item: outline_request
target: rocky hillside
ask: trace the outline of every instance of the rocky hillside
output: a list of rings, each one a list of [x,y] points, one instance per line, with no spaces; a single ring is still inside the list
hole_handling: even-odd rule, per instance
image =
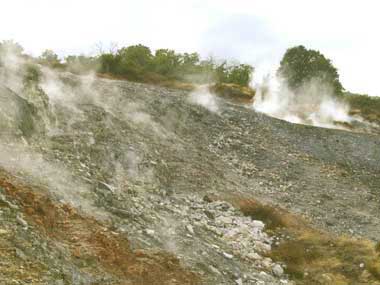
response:
[[[256,113],[251,108],[237,105],[202,91],[192,93],[130,82],[75,76],[69,73],[55,73],[44,69],[44,75],[38,84],[26,87],[4,80],[0,88],[0,253],[0,284],[293,284],[297,282],[287,269],[287,261],[270,258],[271,251],[281,243],[281,236],[272,231],[263,216],[248,215],[232,201],[254,199],[295,214],[315,228],[333,235],[344,235],[376,241],[380,234],[379,188],[380,184],[380,136],[375,134],[362,134],[293,124]],[[328,284],[328,280],[321,277],[318,284]],[[360,270],[367,270],[360,262]]]

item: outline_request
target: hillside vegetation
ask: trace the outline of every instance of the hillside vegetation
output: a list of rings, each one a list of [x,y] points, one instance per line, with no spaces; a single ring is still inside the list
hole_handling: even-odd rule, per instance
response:
[[[380,124],[380,97],[376,97],[365,95],[349,93],[345,93],[345,98],[351,107],[351,111],[350,111],[352,115],[358,115],[370,122]]]
[[[253,102],[256,91],[250,85],[255,68],[250,65],[211,57],[204,59],[197,53],[178,53],[170,49],[158,49],[153,52],[150,48],[140,44],[120,48],[110,52],[101,51],[97,56],[70,55],[61,60],[54,51],[47,49],[39,57],[34,58],[24,53],[23,47],[12,41],[2,41],[0,45],[0,66],[9,63],[3,60],[6,54],[24,57],[29,63],[27,67],[30,71],[27,80],[37,80],[39,75],[39,67],[35,64],[39,64],[61,71],[67,71],[77,74],[85,74],[91,72],[96,72],[98,76],[102,78],[126,80],[154,84],[166,87],[190,91],[195,89],[202,84],[210,84],[210,91],[223,97],[236,100],[241,103],[249,104]],[[306,48],[302,46],[297,46],[288,49],[281,60],[277,75],[286,80],[286,84],[300,97],[315,93],[305,92],[305,87],[309,88],[309,84],[317,85],[321,92],[327,92],[348,103],[351,108],[350,115],[358,115],[369,122],[380,123],[380,99],[364,95],[356,94],[345,91],[340,81],[338,71],[333,65],[331,61],[318,51]]]

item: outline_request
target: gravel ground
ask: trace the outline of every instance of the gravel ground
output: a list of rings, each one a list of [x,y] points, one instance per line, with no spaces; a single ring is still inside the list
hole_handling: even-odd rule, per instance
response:
[[[283,273],[284,264],[276,264],[265,256],[275,239],[266,235],[264,223],[245,217],[228,203],[204,201],[203,197],[211,192],[220,195],[243,195],[286,208],[309,219],[316,226],[336,233],[378,239],[380,232],[379,190],[380,186],[380,135],[333,130],[293,124],[257,113],[250,108],[236,105],[208,94],[200,93],[199,98],[186,92],[130,82],[80,77],[68,74],[53,75],[48,74],[40,86],[49,97],[48,110],[42,110],[21,93],[22,99],[4,87],[0,89],[2,102],[13,100],[20,110],[27,109],[27,116],[10,117],[8,113],[1,111],[0,116],[8,118],[7,124],[2,124],[0,155],[2,159],[0,167],[25,183],[48,191],[48,195],[58,203],[69,203],[84,215],[100,220],[117,233],[127,235],[134,249],[157,249],[172,253],[179,258],[182,265],[200,275],[205,284],[292,284]],[[66,273],[70,258],[54,258],[58,253],[46,249],[31,253],[44,258],[51,255],[58,265]],[[74,269],[85,276],[75,284],[89,284],[106,271],[90,272],[87,278],[80,267]],[[4,231],[9,231],[10,225],[5,222],[16,218],[18,210],[14,209],[0,217]],[[110,277],[109,284],[119,284]],[[27,239],[36,240],[31,233]],[[32,122],[34,127],[26,128]]]

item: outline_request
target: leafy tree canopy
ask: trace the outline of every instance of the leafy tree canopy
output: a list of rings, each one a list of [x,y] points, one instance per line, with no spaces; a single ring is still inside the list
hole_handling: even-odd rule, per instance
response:
[[[58,56],[53,50],[48,49],[44,51],[39,58],[40,63],[53,67],[59,67],[61,64],[61,62]]]
[[[278,71],[278,75],[285,79],[288,85],[292,90],[297,91],[306,84],[314,80],[319,84],[332,89],[332,90],[335,95],[341,95],[343,91],[343,87],[339,80],[339,75],[337,69],[332,65],[331,61],[318,51],[310,49],[306,49],[304,46],[300,45],[287,50],[281,61],[279,70]]]
[[[0,52],[1,54],[6,53],[12,53],[16,55],[20,55],[22,54],[24,50],[22,46],[12,40],[5,40],[0,43]]]
[[[251,66],[247,64],[237,64],[229,66],[228,66],[227,62],[223,62],[223,63],[218,66],[217,65],[216,71],[217,81],[221,83],[231,83],[243,86],[248,86],[252,78],[253,73],[255,69]]]

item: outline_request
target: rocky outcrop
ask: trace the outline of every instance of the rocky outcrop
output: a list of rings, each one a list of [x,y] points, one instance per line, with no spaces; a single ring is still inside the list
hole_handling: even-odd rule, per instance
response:
[[[38,127],[36,126],[35,117],[37,111],[36,108],[27,101],[16,94],[6,87],[1,85],[0,86],[0,120],[1,134],[4,135],[19,136],[23,136],[27,137],[31,136]]]

